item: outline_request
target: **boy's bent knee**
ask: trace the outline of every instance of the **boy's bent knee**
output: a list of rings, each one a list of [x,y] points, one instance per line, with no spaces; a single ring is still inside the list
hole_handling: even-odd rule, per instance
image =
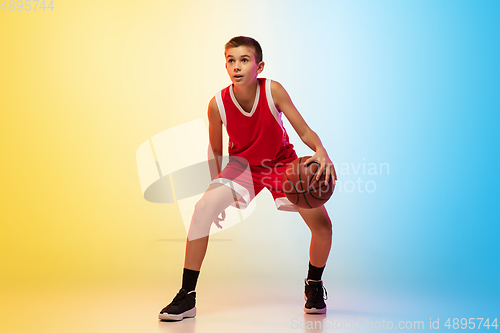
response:
[[[195,220],[210,218],[215,219],[215,217],[224,209],[219,209],[217,203],[212,201],[213,200],[208,200],[205,198],[201,198],[195,205],[194,213]]]
[[[195,204],[195,211],[202,212],[206,214],[209,213],[219,214],[223,210],[229,206],[234,200],[234,196],[238,196],[233,190],[226,186],[221,184],[214,184],[210,185],[220,185],[213,188],[211,187],[207,190],[200,200]]]
[[[324,220],[311,226],[311,231],[321,233],[319,234],[326,235],[330,235],[330,237],[333,233],[333,230],[331,222],[328,220]]]
[[[202,213],[208,209],[206,208],[210,206],[208,204],[204,198],[201,198],[195,205],[194,210],[195,214],[198,213]]]

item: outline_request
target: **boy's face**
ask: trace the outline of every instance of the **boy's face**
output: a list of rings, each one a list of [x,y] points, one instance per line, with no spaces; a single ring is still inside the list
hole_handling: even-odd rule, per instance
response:
[[[226,58],[226,62],[225,66],[229,76],[233,84],[239,86],[246,86],[253,83],[257,80],[257,75],[263,71],[264,66],[264,62],[256,63],[255,57],[253,48],[245,46],[239,46],[239,47],[227,49],[225,53]]]

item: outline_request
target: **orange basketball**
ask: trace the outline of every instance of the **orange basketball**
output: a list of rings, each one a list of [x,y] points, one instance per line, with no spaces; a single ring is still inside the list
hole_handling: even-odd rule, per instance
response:
[[[333,193],[335,186],[332,179],[334,175],[330,175],[329,183],[325,184],[325,179],[326,175],[324,171],[318,180],[314,179],[320,166],[319,162],[310,162],[307,166],[303,163],[312,156],[305,156],[292,161],[288,166],[282,178],[282,185],[284,193],[290,202],[302,208],[314,208],[319,207],[328,201]]]

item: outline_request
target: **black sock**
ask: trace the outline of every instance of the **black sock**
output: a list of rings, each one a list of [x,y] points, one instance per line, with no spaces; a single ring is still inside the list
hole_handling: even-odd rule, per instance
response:
[[[195,289],[200,271],[191,270],[186,268],[184,268],[183,272],[182,285],[182,289],[184,289],[188,292],[193,290]]]
[[[314,266],[309,262],[309,267],[307,279],[310,280],[321,280],[322,274],[325,267],[325,266],[319,268]]]

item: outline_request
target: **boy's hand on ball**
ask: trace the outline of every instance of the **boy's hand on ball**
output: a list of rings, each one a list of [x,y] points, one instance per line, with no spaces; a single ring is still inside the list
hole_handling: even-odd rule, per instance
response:
[[[325,185],[329,183],[330,177],[332,177],[333,185],[337,184],[336,183],[337,177],[333,163],[330,159],[325,149],[318,149],[314,155],[304,162],[307,166],[310,163],[315,161],[319,163],[320,165],[318,172],[316,174],[316,180],[319,180],[320,176],[325,172]]]

